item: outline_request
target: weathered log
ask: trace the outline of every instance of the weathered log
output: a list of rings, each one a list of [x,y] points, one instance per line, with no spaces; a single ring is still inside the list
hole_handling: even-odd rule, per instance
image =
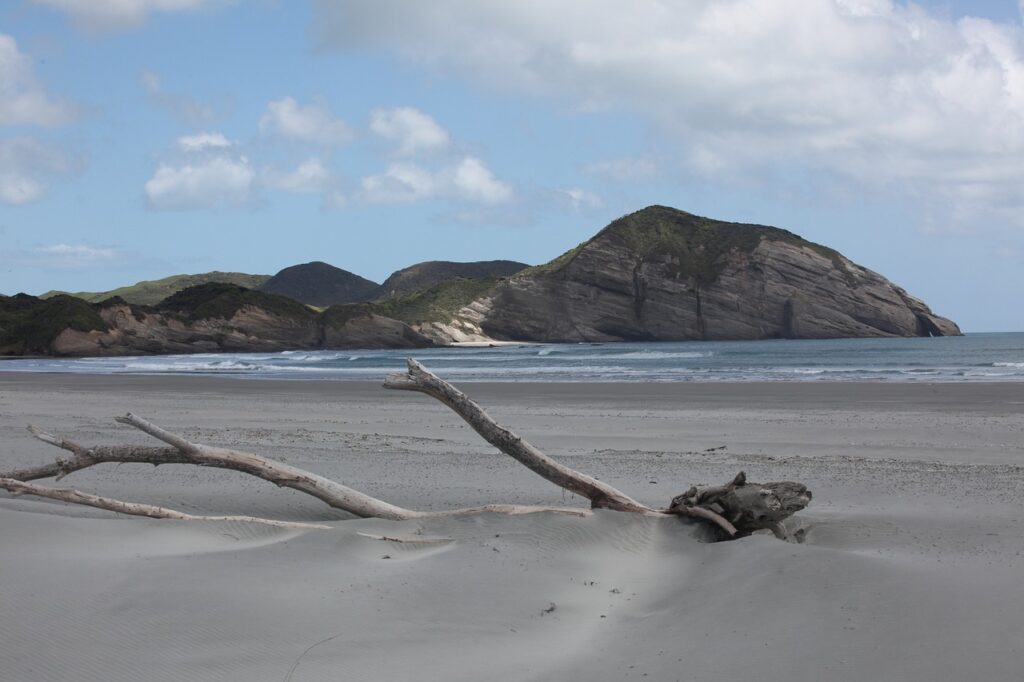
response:
[[[695,509],[703,509],[715,512],[735,528],[733,536],[742,537],[763,529],[772,530],[778,537],[787,537],[782,522],[791,515],[805,508],[812,498],[812,494],[804,485],[791,481],[760,483],[747,482],[745,473],[741,471],[728,485],[703,488],[694,487],[673,499],[668,511],[674,513],[687,513]]]

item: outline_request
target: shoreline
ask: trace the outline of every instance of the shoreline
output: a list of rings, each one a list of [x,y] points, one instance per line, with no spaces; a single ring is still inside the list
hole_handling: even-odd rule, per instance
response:
[[[778,381],[572,382],[546,381],[461,381],[453,379],[452,384],[467,386],[466,393],[501,396],[513,399],[541,396],[599,403],[611,400],[665,400],[680,404],[742,405],[768,399],[774,404],[826,408],[846,404],[887,408],[912,403],[919,407],[941,407],[971,411],[996,407],[1007,413],[1024,414],[1024,381],[963,381],[959,382],[810,380]],[[380,389],[380,395],[397,395],[381,386],[388,371],[383,371],[379,379],[337,379],[255,378],[244,376],[197,374],[96,374],[73,372],[7,372],[0,369],[0,387],[33,385],[73,389],[102,390],[121,386],[136,391],[150,390],[188,392],[197,388],[204,391],[219,390],[238,395],[278,394],[291,392],[344,397],[369,389]]]

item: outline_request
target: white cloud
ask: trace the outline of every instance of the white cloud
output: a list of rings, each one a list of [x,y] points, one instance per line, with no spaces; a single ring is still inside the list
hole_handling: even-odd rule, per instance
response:
[[[335,145],[346,143],[352,139],[351,129],[343,120],[333,117],[325,106],[319,105],[300,106],[293,97],[284,98],[269,102],[259,124],[261,132],[265,134],[275,134],[287,139],[310,144]]]
[[[512,188],[507,184],[497,180],[492,173],[482,162],[477,159],[469,157],[463,160],[455,169],[451,182],[457,196],[470,201],[488,204],[504,203],[512,198]]]
[[[414,108],[408,107],[379,108],[371,112],[370,128],[376,134],[397,144],[397,155],[410,156],[420,152],[440,150],[449,146],[451,142],[450,135],[430,116]]]
[[[249,202],[255,173],[246,157],[233,158],[214,156],[194,162],[174,165],[160,162],[154,176],[145,183],[145,193],[152,208],[163,210],[203,208],[244,205]]]
[[[657,172],[657,166],[654,161],[648,158],[635,158],[625,157],[623,158],[609,159],[593,162],[584,166],[584,171],[590,174],[601,176],[617,181],[638,182],[654,178]]]
[[[110,261],[118,258],[118,253],[115,249],[90,247],[86,245],[72,245],[64,243],[34,248],[35,253],[53,260],[59,261],[65,264],[91,264]]]
[[[1024,32],[1019,23],[1001,24],[979,18],[942,19],[916,4],[879,0],[636,0],[627,6],[616,0],[522,0],[506,3],[482,3],[475,0],[436,0],[425,4],[383,0],[372,3],[339,3],[319,0],[314,24],[322,47],[386,49],[415,64],[461,75],[485,85],[551,97],[585,111],[611,107],[641,111],[659,126],[666,140],[674,140],[693,172],[725,178],[743,175],[771,178],[775,168],[795,168],[850,178],[866,186],[981,206],[992,203],[1024,207]]]
[[[362,182],[362,198],[369,203],[406,203],[420,199],[431,198],[437,194],[437,181],[432,173],[416,165],[408,163],[396,163],[389,166],[384,174],[364,178]]]
[[[48,126],[60,125],[72,121],[75,113],[73,107],[48,95],[35,78],[30,59],[18,49],[17,42],[11,36],[0,33],[0,125],[15,125],[24,124]]]
[[[210,107],[185,95],[170,93],[164,90],[159,75],[151,71],[143,71],[140,77],[143,88],[151,102],[157,106],[167,111],[188,125],[196,128],[200,128],[210,123],[214,117],[214,112]]]
[[[558,190],[573,210],[588,209],[595,209],[603,207],[604,204],[600,197],[589,191],[579,188],[567,188]]]
[[[0,203],[16,205],[34,202],[45,196],[49,179],[53,176],[71,171],[73,164],[64,152],[31,138],[0,139]]]
[[[467,157],[454,166],[432,171],[412,163],[392,163],[383,174],[364,178],[360,198],[369,203],[405,203],[425,199],[452,199],[482,204],[493,205],[506,202],[512,199],[513,193],[511,186],[496,179],[491,171],[478,159]]]
[[[327,187],[331,180],[331,173],[318,158],[313,157],[302,162],[291,172],[281,172],[274,169],[269,169],[263,173],[263,180],[266,185],[284,191],[296,193],[312,193],[324,191]],[[337,197],[333,193],[330,202],[333,206],[336,201]]]
[[[168,12],[193,11],[218,4],[224,4],[224,0],[34,0],[35,3],[51,7],[66,12],[82,28],[92,31],[102,31],[121,30],[136,27],[144,23],[151,12]]]
[[[221,149],[230,147],[232,144],[222,133],[216,132],[211,133],[200,133],[193,135],[179,137],[178,142],[178,147],[182,150],[188,152],[195,152],[213,149]]]

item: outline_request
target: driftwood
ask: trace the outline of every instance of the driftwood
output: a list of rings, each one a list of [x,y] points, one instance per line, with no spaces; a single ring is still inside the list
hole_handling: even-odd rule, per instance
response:
[[[198,517],[165,508],[98,497],[74,490],[49,488],[28,483],[41,478],[60,479],[73,472],[104,463],[190,464],[236,470],[313,496],[333,507],[358,516],[399,520],[472,514],[485,512],[520,514],[545,511],[586,516],[590,511],[578,508],[511,505],[493,505],[444,511],[420,511],[398,507],[311,472],[255,454],[193,443],[131,413],[115,420],[143,431],[166,444],[166,448],[126,445],[90,447],[28,427],[36,438],[72,454],[45,465],[0,473],[0,486],[14,493],[34,495],[135,515],[190,520],[244,520],[281,526],[306,528],[323,526],[245,517]],[[781,522],[810,503],[811,494],[803,485],[793,482],[749,483],[742,472],[726,485],[691,489],[673,499],[669,507],[662,509],[646,506],[608,484],[556,462],[510,430],[496,423],[478,404],[410,358],[407,372],[387,377],[384,388],[425,393],[451,408],[488,442],[550,482],[590,501],[592,508],[660,516],[674,515],[698,519],[712,525],[720,538],[740,537],[762,529],[770,529],[781,537],[787,537]]]
[[[85,505],[125,514],[165,519],[211,521],[233,521],[252,522],[285,528],[314,529],[331,529],[328,525],[299,522],[292,522],[240,515],[216,516],[198,516],[166,508],[138,503],[130,503],[80,492],[76,490],[50,488],[7,478],[0,478],[0,487],[17,495],[26,494],[65,502]]]

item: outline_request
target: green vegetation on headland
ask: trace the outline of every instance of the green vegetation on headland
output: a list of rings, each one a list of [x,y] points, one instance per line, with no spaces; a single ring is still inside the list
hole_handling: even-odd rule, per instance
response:
[[[0,354],[47,354],[53,341],[65,328],[81,331],[104,331],[109,328],[98,313],[97,306],[72,296],[58,295],[45,300],[24,294],[0,298]]]
[[[323,325],[336,329],[341,329],[351,320],[368,317],[375,312],[374,305],[366,303],[354,303],[352,304],[336,305],[328,307],[320,313],[319,318]]]
[[[651,206],[615,220],[596,235],[545,264],[525,269],[515,275],[516,279],[555,274],[570,266],[587,247],[607,239],[617,240],[643,260],[656,259],[667,261],[674,271],[673,275],[680,280],[692,278],[698,283],[704,285],[711,283],[719,276],[729,256],[734,253],[751,254],[764,239],[779,240],[798,244],[811,249],[832,260],[834,265],[845,272],[846,266],[840,254],[833,249],[808,241],[789,231],[776,227],[720,221],[699,216],[666,206]]]
[[[416,264],[395,272],[382,284],[375,298],[383,299],[411,294],[457,278],[478,280],[510,276],[529,267],[526,263],[504,260],[469,262],[429,261]]]
[[[458,310],[488,293],[499,282],[501,278],[477,279],[456,278],[441,283],[427,289],[373,304],[376,313],[410,324],[420,324],[428,322],[450,322]]]
[[[174,315],[189,321],[204,319],[230,319],[242,308],[246,306],[257,307],[278,316],[300,320],[308,320],[316,317],[316,313],[305,305],[287,297],[252,290],[233,284],[211,282],[192,287],[178,292],[156,305],[158,311]]]
[[[805,240],[793,233],[783,229],[769,226],[718,221],[664,206],[652,206],[615,220],[593,239],[617,238],[642,258],[669,258],[675,269],[675,276],[681,279],[692,278],[700,284],[709,284],[719,277],[730,253],[751,254],[764,239],[776,240],[801,244],[832,258],[834,251]]]
[[[209,273],[176,275],[156,280],[141,281],[133,285],[102,292],[79,292],[75,293],[56,291],[50,291],[39,296],[44,299],[60,295],[70,295],[94,303],[98,303],[112,297],[119,297],[129,303],[141,305],[155,305],[166,298],[186,288],[211,282],[234,284],[250,289],[255,289],[270,279],[270,275],[255,275],[243,273],[214,271]]]

